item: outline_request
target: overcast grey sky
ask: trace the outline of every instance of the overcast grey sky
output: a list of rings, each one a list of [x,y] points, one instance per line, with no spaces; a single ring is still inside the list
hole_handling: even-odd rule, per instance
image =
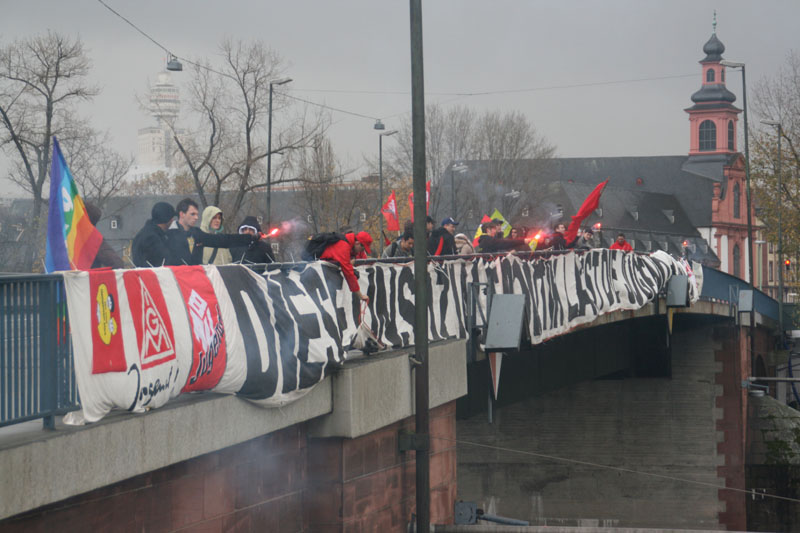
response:
[[[766,76],[773,76],[791,49],[800,49],[797,27],[800,17],[798,1],[617,0],[595,1],[559,0],[423,0],[426,103],[465,104],[480,110],[521,111],[556,146],[559,157],[686,154],[689,148],[688,114],[682,112],[701,83],[699,60],[703,57],[702,46],[711,35],[713,10],[717,9],[717,35],[726,47],[724,58],[747,63],[749,85]],[[382,118],[388,129],[398,126],[402,115],[410,110],[409,2],[398,0],[297,0],[290,2],[255,0],[105,0],[176,54],[193,59],[214,55],[221,38],[261,39],[286,59],[293,95],[372,117]],[[0,0],[0,43],[49,30],[81,36],[93,61],[93,78],[103,91],[85,110],[98,128],[109,129],[118,151],[135,153],[137,129],[151,123],[139,109],[136,98],[163,67],[166,54],[94,0]],[[373,120],[334,113],[330,135],[337,151],[355,165],[377,150]],[[741,102],[741,75],[731,72],[727,84]],[[459,98],[436,93],[489,92],[501,93]],[[190,76],[186,70],[172,77],[179,85]],[[615,81],[667,77],[646,81],[606,84]],[[0,182],[0,193],[10,190],[7,182]],[[8,164],[0,153],[0,169]]]

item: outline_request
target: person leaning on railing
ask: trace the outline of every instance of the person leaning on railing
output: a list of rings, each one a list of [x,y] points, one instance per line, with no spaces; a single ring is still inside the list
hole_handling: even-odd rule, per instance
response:
[[[167,264],[170,252],[167,240],[167,230],[175,215],[173,206],[165,202],[157,202],[151,210],[151,219],[147,220],[144,226],[136,235],[133,240],[131,250],[132,261],[136,267],[157,267]]]

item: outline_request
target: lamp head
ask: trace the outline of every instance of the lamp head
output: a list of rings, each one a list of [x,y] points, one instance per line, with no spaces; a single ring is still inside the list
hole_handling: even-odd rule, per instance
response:
[[[737,62],[727,60],[723,60],[719,62],[721,63],[720,64],[726,67],[733,68],[743,68],[745,67],[745,63]]]
[[[398,133],[398,130],[390,130],[382,133],[380,133],[380,136],[390,136],[395,134]]]
[[[166,67],[167,71],[183,71],[182,63],[178,60],[176,56],[172,54],[170,54]]]
[[[780,127],[781,125],[780,121],[772,120],[762,120],[761,123],[765,125],[777,126]]]
[[[380,119],[377,119],[374,125],[374,129],[377,130],[384,130],[385,128],[385,126]]]
[[[287,77],[270,82],[270,85],[283,85],[292,81],[293,81],[293,79]]]

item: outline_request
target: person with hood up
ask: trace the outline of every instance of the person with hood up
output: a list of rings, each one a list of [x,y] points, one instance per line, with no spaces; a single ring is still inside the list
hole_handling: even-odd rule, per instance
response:
[[[224,217],[221,209],[215,206],[208,206],[203,211],[201,221],[200,230],[206,233],[213,234],[223,234],[223,223]],[[232,255],[230,250],[226,248],[218,248],[207,246],[202,247],[202,258],[199,264],[211,264],[222,265],[232,263]]]
[[[456,252],[459,255],[465,255],[474,254],[475,250],[472,245],[471,241],[466,235],[462,233],[457,233],[454,237]]]
[[[332,244],[328,245],[320,256],[320,259],[336,263],[340,266],[343,275],[352,293],[361,300],[369,302],[369,298],[361,292],[353,266],[352,261],[354,259],[364,252],[371,253],[370,246],[372,243],[372,237],[366,231],[362,231],[355,234],[353,232],[345,234],[345,240],[339,240]]]
[[[132,242],[131,251],[131,259],[136,267],[158,267],[168,264],[172,264],[172,257],[171,250],[168,244],[167,230],[175,215],[173,206],[165,202],[157,202],[151,210],[151,219],[147,220],[143,228],[137,233]]]
[[[270,243],[263,239],[248,247],[239,247],[231,248],[231,254],[234,262],[246,264],[261,264],[270,263],[275,261],[274,255]],[[238,229],[238,234],[257,235],[261,233],[259,222],[255,216],[250,215],[245,217]]]

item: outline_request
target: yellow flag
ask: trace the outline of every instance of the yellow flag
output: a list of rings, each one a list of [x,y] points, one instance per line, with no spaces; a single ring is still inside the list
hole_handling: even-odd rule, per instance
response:
[[[502,224],[500,229],[503,233],[503,237],[507,237],[510,233],[512,228],[510,223],[505,219],[498,209],[495,209],[491,216],[492,220],[496,219],[502,221]]]

